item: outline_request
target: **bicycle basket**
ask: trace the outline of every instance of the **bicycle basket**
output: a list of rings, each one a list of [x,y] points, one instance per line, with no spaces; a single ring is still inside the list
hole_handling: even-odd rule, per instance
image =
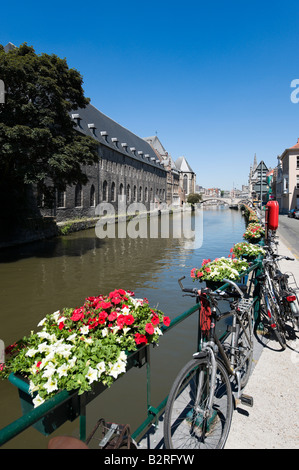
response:
[[[250,299],[248,299],[242,298],[238,303],[238,308],[242,313],[247,312],[254,303],[254,300]]]
[[[88,437],[86,443],[90,447],[102,449],[136,449],[137,447],[131,437],[130,432],[130,427],[127,423],[126,425],[109,422],[106,423],[104,418],[99,419],[94,428]]]

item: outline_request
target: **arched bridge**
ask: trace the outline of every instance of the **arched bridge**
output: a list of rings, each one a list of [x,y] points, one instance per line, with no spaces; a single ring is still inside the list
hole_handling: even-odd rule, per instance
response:
[[[206,197],[204,196],[202,200],[198,203],[201,204],[207,203],[211,204],[215,203],[216,204],[222,204],[231,206],[235,206],[243,204],[247,204],[253,202],[249,199],[239,198],[232,198],[218,197],[212,196]]]

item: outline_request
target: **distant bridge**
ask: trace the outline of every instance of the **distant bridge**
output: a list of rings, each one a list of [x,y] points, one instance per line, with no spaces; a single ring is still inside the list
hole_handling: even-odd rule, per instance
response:
[[[203,204],[206,203],[211,205],[214,204],[221,204],[225,205],[234,206],[243,204],[247,204],[253,202],[249,199],[241,198],[222,198],[220,197],[218,198],[214,196],[209,196],[211,197],[204,197],[200,202],[199,200],[199,204]]]

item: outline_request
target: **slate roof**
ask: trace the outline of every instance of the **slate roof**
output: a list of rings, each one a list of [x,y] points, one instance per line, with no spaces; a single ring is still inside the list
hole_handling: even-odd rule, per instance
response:
[[[86,108],[80,108],[75,111],[71,111],[70,115],[77,124],[76,129],[86,135],[94,138],[101,144],[141,162],[157,167],[163,171],[166,171],[152,148],[150,144],[113,120],[101,112],[90,103]],[[127,144],[125,146],[121,144]]]

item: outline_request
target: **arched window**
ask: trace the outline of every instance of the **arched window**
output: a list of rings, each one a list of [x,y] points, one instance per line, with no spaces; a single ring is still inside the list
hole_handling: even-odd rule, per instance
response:
[[[114,203],[115,199],[115,195],[116,197],[115,192],[115,184],[116,183],[112,182],[111,189],[111,201],[113,201]]]
[[[131,189],[129,183],[127,186],[127,201],[129,202],[131,199]]]
[[[145,201],[148,202],[148,189],[146,186],[145,191]]]
[[[142,199],[142,195],[143,197],[142,190],[142,186],[140,186],[139,189],[139,200],[141,203]]]
[[[134,202],[137,201],[137,190],[136,185],[134,185],[133,192],[133,200]]]
[[[75,191],[75,207],[82,207],[82,187],[80,183],[79,182],[76,186]]]
[[[188,193],[188,176],[185,174],[183,178],[183,188],[186,194]]]
[[[103,201],[107,201],[108,199],[108,187],[106,179],[103,183]]]
[[[92,185],[90,191],[90,205],[91,207],[95,207],[95,189],[94,185]]]
[[[65,207],[65,203],[66,193],[65,191],[57,190],[57,207],[59,208],[63,208]]]
[[[121,183],[119,189],[119,193],[122,201],[124,198],[124,187],[122,183]]]

